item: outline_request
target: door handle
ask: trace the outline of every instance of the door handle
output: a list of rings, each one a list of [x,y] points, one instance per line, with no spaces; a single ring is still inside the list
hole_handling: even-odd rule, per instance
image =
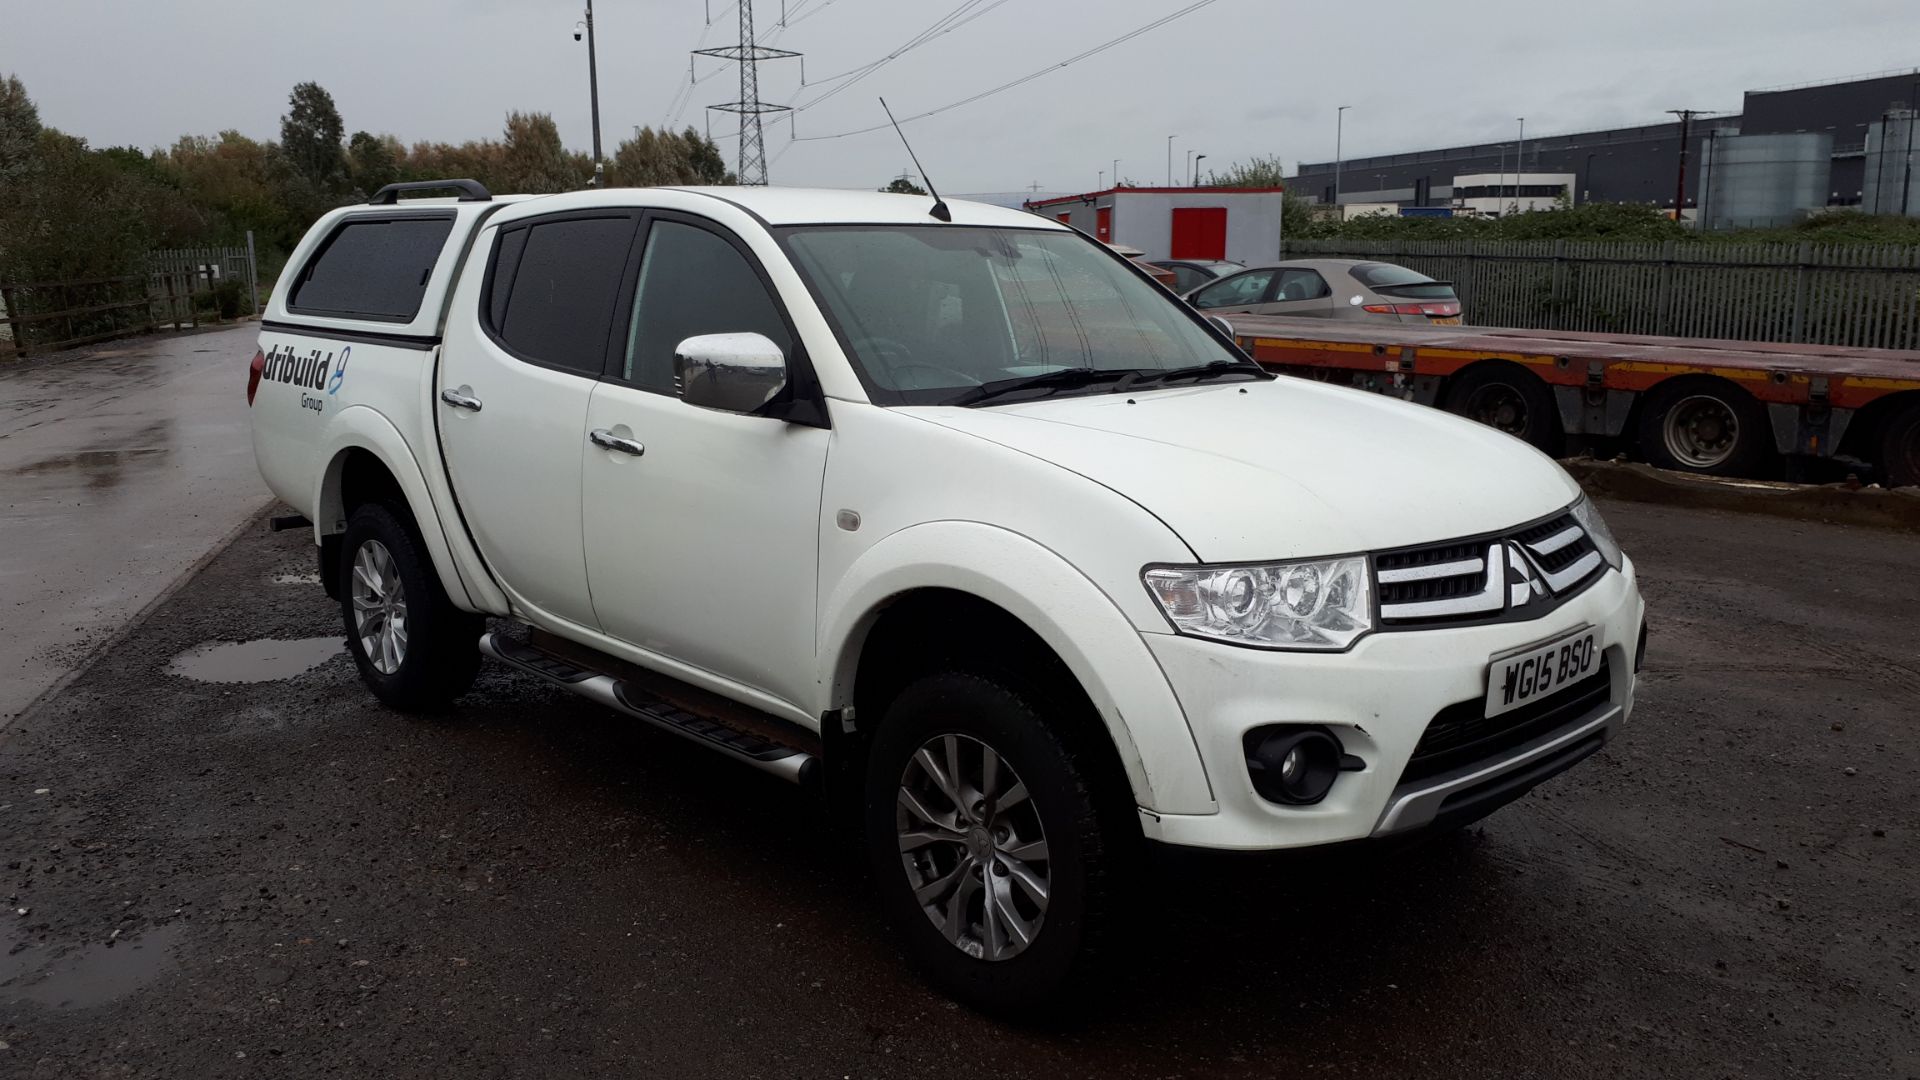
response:
[[[450,388],[441,390],[440,397],[441,401],[451,406],[475,412],[481,411],[482,405],[479,399]]]
[[[589,435],[590,441],[595,445],[634,456],[644,455],[644,446],[637,441],[617,436],[608,429],[592,429]]]

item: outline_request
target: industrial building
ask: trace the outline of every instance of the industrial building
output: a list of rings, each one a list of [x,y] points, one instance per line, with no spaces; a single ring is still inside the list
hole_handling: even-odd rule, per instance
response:
[[[1920,69],[1748,92],[1738,114],[1695,116],[1686,127],[1687,160],[1680,215],[1714,226],[1783,224],[1826,208],[1855,208],[1874,213],[1920,215],[1920,161],[1916,161],[1915,107],[1920,105]],[[1682,121],[1576,133],[1497,141],[1439,149],[1347,159],[1339,163],[1339,203],[1402,208],[1454,208],[1456,212],[1495,214],[1540,204],[1538,189],[1556,183],[1537,174],[1568,176],[1564,197],[1573,202],[1636,202],[1674,208]],[[1288,186],[1295,194],[1326,205],[1335,202],[1335,161],[1302,163]]]
[[[1107,243],[1139,248],[1147,259],[1229,260],[1248,263],[1275,260],[1281,249],[1282,188],[1118,187],[1096,192],[1027,201],[1024,208],[1056,219]]]

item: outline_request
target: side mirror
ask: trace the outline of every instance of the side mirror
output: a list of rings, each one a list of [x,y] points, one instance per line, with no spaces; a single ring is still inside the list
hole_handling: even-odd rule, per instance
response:
[[[727,333],[694,336],[681,341],[675,349],[674,367],[682,399],[695,406],[736,413],[751,413],[771,402],[787,385],[786,357],[774,342],[760,333]]]
[[[1235,339],[1235,330],[1231,323],[1223,317],[1216,315],[1207,315],[1206,319],[1230,339]]]

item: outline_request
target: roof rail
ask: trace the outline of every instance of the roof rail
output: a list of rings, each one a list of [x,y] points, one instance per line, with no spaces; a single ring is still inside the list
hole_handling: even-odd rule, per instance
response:
[[[377,190],[369,201],[369,205],[396,205],[402,192],[452,189],[460,191],[459,202],[480,202],[491,201],[492,196],[489,190],[474,179],[450,179],[396,183],[386,185]]]

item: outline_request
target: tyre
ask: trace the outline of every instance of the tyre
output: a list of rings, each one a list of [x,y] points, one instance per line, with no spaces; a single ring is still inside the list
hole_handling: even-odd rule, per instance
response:
[[[1755,477],[1763,471],[1772,454],[1772,434],[1765,408],[1742,389],[1714,378],[1680,378],[1657,384],[1642,398],[1637,433],[1639,447],[1650,463],[1662,468],[1708,475]]]
[[[1888,486],[1920,485],[1920,402],[1910,402],[1887,422],[1881,434],[1879,459],[1884,483]]]
[[[1473,367],[1454,377],[1447,391],[1445,406],[1448,411],[1508,433],[1551,455],[1557,455],[1560,450],[1560,425],[1551,389],[1539,378],[1526,370],[1507,363],[1492,363]]]
[[[1048,721],[1046,700],[1009,679],[947,671],[911,683],[887,709],[870,754],[865,789],[865,834],[874,877],[885,913],[903,935],[907,952],[935,985],[956,999],[990,1013],[1031,1020],[1085,1003],[1079,991],[1093,968],[1137,835],[1137,825],[1100,812],[1090,760],[1077,756]]]
[[[369,503],[354,509],[342,538],[338,575],[340,596],[348,645],[364,682],[381,702],[403,711],[429,711],[442,708],[472,685],[481,660],[477,645],[484,626],[483,617],[457,609],[446,595],[409,520],[383,504]]]

